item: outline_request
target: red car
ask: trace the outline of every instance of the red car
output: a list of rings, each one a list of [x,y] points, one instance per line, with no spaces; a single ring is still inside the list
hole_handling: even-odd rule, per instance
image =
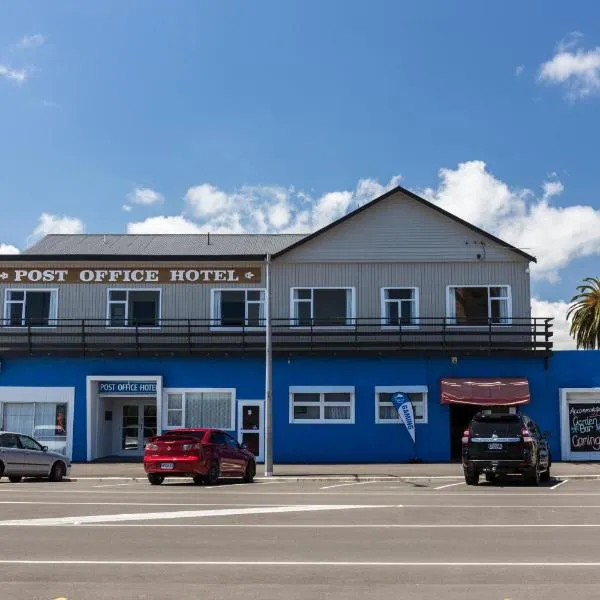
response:
[[[191,477],[196,484],[206,483],[210,485],[216,484],[220,477],[239,477],[249,484],[253,481],[256,471],[255,457],[245,446],[241,446],[233,437],[221,430],[209,429],[188,429],[171,430],[159,436],[155,436],[149,439],[144,452],[144,466],[149,482],[153,485],[161,485],[166,477]]]

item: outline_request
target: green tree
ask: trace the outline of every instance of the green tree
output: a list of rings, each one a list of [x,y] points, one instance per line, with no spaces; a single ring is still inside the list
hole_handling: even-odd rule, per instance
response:
[[[576,342],[577,348],[582,349],[596,349],[600,348],[600,279],[596,278],[585,278],[583,284],[577,287],[578,292],[571,300],[571,305],[567,313],[567,319],[571,319],[570,333]]]

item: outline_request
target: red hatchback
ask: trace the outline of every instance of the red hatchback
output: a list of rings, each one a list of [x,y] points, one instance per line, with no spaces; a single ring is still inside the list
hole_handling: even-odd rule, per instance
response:
[[[171,430],[161,435],[150,438],[145,446],[144,459],[144,466],[149,482],[153,485],[161,485],[166,477],[191,477],[196,484],[206,483],[212,485],[216,484],[220,477],[239,477],[249,484],[253,481],[256,471],[255,457],[245,446],[241,446],[233,437],[221,430],[209,429],[190,429]]]

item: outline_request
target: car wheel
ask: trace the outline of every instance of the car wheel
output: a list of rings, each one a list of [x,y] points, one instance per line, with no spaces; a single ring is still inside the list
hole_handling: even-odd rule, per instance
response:
[[[9,476],[8,478],[11,483],[18,483],[22,480],[22,476],[18,476],[12,475],[14,476]]]
[[[199,475],[195,475],[194,477],[193,475],[193,481],[195,485],[203,485],[205,482],[206,481],[204,476]]]
[[[164,476],[154,473],[150,473],[147,475],[148,481],[149,481],[151,485],[160,485],[162,484],[164,480]]]
[[[214,461],[210,466],[207,474],[206,479],[208,485],[216,485],[218,482],[220,474],[220,470],[218,462]]]
[[[4,465],[0,460],[0,478],[4,475],[4,471],[5,469]]]
[[[486,480],[488,483],[492,483],[496,481],[497,479],[497,475],[494,473],[486,473],[485,476]]]
[[[58,461],[53,466],[49,476],[49,480],[53,482],[61,482],[65,474],[65,468],[62,462]]]
[[[548,466],[548,467],[545,471],[541,473],[540,477],[540,481],[543,482],[548,482],[550,479],[550,466]]]
[[[477,486],[479,481],[479,473],[475,471],[465,469],[464,471],[465,481],[467,485],[470,485]]]
[[[540,481],[540,472],[536,464],[536,466],[532,468],[527,472],[525,474],[525,478],[527,482],[531,485],[535,485],[535,486],[539,485]]]
[[[246,483],[252,483],[256,474],[256,465],[254,461],[249,461],[251,462],[248,462],[243,480]]]

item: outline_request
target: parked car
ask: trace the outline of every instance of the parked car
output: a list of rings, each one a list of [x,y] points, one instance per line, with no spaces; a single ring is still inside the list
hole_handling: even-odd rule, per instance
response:
[[[48,447],[48,450],[62,455],[66,455],[66,449],[67,445],[66,438],[66,434],[62,435],[56,435],[56,427],[52,425],[42,425],[34,427],[33,436],[40,444]]]
[[[254,456],[245,445],[241,445],[232,437],[224,431],[212,429],[176,429],[151,438],[146,444],[144,454],[144,466],[149,482],[153,485],[160,485],[166,477],[191,477],[196,484],[206,483],[210,485],[216,484],[220,477],[239,477],[249,484],[253,481],[256,471],[256,462]]]
[[[49,451],[47,446],[43,446],[33,438],[24,434],[8,432],[0,432],[0,477],[5,476],[13,483],[17,483],[24,477],[46,477],[55,482],[61,481],[70,472],[71,464],[70,460],[65,456],[56,452]]]
[[[468,485],[477,485],[481,474],[485,474],[487,481],[493,481],[498,475],[511,473],[522,474],[529,483],[536,485],[541,481],[548,481],[550,477],[551,455],[547,439],[549,434],[542,434],[537,424],[524,414],[504,414],[481,412],[475,415],[462,437],[462,458],[465,480]]]

